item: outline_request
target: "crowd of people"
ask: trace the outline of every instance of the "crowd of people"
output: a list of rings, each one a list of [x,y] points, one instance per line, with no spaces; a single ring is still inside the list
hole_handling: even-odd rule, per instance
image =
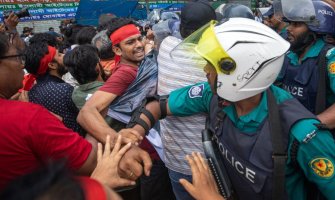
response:
[[[45,33],[34,33],[27,27],[20,36],[16,28],[20,19],[12,12],[0,27],[0,136],[0,199],[85,199],[166,200],[280,199],[335,199],[335,143],[334,139],[335,121],[335,0],[314,0],[276,1],[263,13],[259,12],[255,15],[249,7],[239,4],[226,4],[214,10],[207,0],[193,0],[186,3],[180,14],[163,12],[144,23],[110,14],[102,14],[97,27],[81,25],[74,23],[61,24],[61,33],[56,33],[52,27]],[[202,130],[213,132],[213,139],[218,147],[224,168],[231,184],[233,197],[228,198],[219,192],[217,183],[207,162],[202,141]]]

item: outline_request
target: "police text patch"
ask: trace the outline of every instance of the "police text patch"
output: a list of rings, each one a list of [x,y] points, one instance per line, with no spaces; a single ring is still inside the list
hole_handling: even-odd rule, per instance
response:
[[[325,158],[316,158],[309,162],[310,167],[313,169],[314,173],[320,177],[324,178],[328,178],[333,176],[334,172],[334,166],[332,162],[329,159]]]
[[[193,86],[189,89],[188,93],[190,98],[202,97],[203,95],[204,88],[204,84],[202,84],[200,85]]]

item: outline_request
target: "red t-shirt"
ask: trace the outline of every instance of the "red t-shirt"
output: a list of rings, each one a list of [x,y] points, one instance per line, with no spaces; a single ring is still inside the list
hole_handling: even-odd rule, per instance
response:
[[[119,63],[114,69],[114,71],[112,71],[112,74],[102,87],[98,90],[111,93],[118,95],[116,96],[121,96],[127,89],[134,80],[136,79],[138,68],[137,68],[127,65]],[[160,159],[156,151],[149,141],[145,138],[144,139],[141,144],[140,147],[145,150],[150,154],[151,158],[155,160],[159,160]]]
[[[138,68],[120,63],[116,66],[112,72],[112,74],[105,83],[99,90],[102,91],[115,94],[115,95],[120,96],[126,91],[129,86],[135,79],[137,75]]]
[[[59,160],[67,157],[68,165],[73,170],[79,169],[84,163],[88,157],[92,148],[91,144],[70,129],[66,128],[61,121],[51,114],[44,108],[36,104],[0,99],[0,160],[0,190],[4,188],[7,183],[19,176],[32,172],[50,160]]]

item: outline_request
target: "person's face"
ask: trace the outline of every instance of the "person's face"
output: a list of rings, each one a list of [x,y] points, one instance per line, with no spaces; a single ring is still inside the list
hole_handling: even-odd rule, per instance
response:
[[[115,47],[117,48],[115,53],[119,55],[121,55],[121,61],[125,61],[129,63],[135,63],[137,64],[142,61],[145,55],[144,48],[144,44],[143,37],[140,35],[142,34],[139,34],[129,37],[121,42],[119,43],[120,47]]]
[[[63,62],[63,60],[64,54],[61,53],[57,50],[54,58],[53,61],[57,66],[57,73],[61,76],[67,73],[68,71]]]
[[[301,22],[290,22],[290,23],[287,29],[288,35],[288,41],[290,42],[291,46],[296,46],[300,41],[304,39],[305,36],[308,31],[308,27],[305,23]]]
[[[213,94],[216,94],[217,75],[216,69],[209,63],[207,63],[207,64],[204,68],[204,73],[205,71],[208,82],[209,83]]]
[[[24,67],[23,63],[22,58],[14,46],[11,45],[8,52],[3,56],[11,56],[9,57],[0,59],[0,93],[6,97],[7,98],[11,97],[13,95],[18,92],[19,89],[22,88],[23,75],[24,75],[23,67]]]

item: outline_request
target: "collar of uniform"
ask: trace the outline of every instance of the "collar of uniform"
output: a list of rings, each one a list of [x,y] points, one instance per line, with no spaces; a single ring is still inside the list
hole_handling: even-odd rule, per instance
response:
[[[302,60],[303,61],[307,59],[308,58],[313,58],[318,56],[325,44],[325,42],[321,39],[319,37],[315,43],[315,44],[311,46],[311,47],[307,52]],[[299,65],[299,59],[297,54],[291,51],[290,51],[287,56],[288,56],[292,65]]]
[[[256,107],[249,113],[238,118],[236,111],[235,106],[232,104],[224,109],[224,111],[230,119],[234,124],[236,128],[237,128],[242,132],[246,133],[247,134],[252,134],[256,132],[258,128],[266,117],[268,108],[267,107],[267,98],[264,92],[261,99],[260,104]]]
[[[280,35],[288,31],[287,30],[288,25],[286,25],[281,31],[280,30],[278,34]]]

